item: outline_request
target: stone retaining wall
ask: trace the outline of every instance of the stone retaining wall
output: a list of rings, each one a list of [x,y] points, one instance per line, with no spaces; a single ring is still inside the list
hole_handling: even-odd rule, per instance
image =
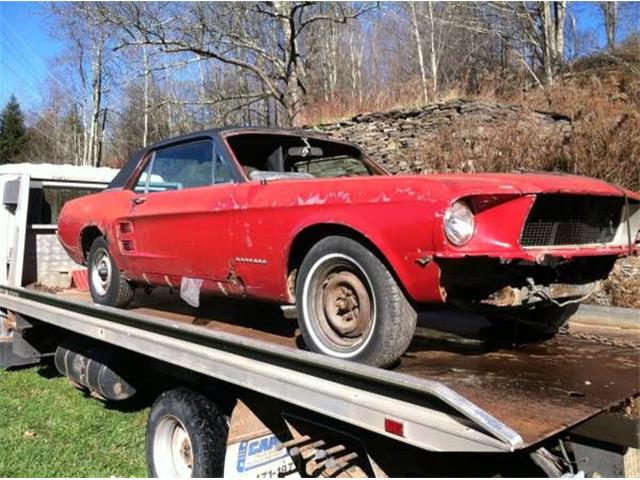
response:
[[[508,127],[543,139],[552,138],[554,142],[562,142],[571,132],[571,120],[562,114],[528,110],[518,106],[459,100],[439,103],[420,108],[400,109],[385,112],[355,115],[352,119],[306,127],[354,142],[362,147],[373,157],[393,172],[426,172],[435,170],[429,163],[429,155],[419,155],[420,151],[424,151],[434,144],[442,141],[443,134],[456,136],[454,142],[460,142],[461,147],[469,151],[464,152],[465,162],[483,156],[483,143],[493,140],[496,129]]]

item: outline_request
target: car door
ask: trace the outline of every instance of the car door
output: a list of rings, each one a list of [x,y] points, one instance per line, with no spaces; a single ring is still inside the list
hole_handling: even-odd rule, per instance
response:
[[[148,156],[147,163],[134,185],[129,215],[120,224],[120,235],[131,241],[122,244],[124,254],[130,255],[135,261],[126,262],[148,281],[155,283],[171,283],[186,277],[218,281],[223,281],[228,277],[232,252],[231,217],[234,205],[234,183],[211,138],[201,138],[156,149]]]

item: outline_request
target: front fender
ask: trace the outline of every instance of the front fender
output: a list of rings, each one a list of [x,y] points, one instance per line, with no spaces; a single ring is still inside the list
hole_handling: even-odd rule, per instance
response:
[[[439,229],[440,221],[431,209],[422,209],[414,203],[407,202],[402,204],[355,206],[327,215],[326,209],[305,216],[304,220],[296,226],[294,235],[285,252],[282,268],[286,272],[292,246],[297,238],[310,228],[325,228],[329,234],[337,227],[351,231],[367,240],[384,260],[410,299],[418,303],[439,303],[446,299],[440,287],[440,271],[431,254],[434,237],[434,227]],[[393,219],[392,222],[380,222],[381,217]]]

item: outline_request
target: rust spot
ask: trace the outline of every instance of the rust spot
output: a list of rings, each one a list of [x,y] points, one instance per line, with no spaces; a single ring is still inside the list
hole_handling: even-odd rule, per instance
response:
[[[424,267],[434,260],[432,255],[426,255],[424,256],[416,259],[415,261],[419,266]]]
[[[289,274],[287,278],[287,283],[288,291],[292,299],[295,298],[295,288],[298,271],[298,269],[293,269]]]
[[[447,298],[447,293],[446,289],[442,286],[439,286],[439,292],[443,303],[444,302],[445,302]]]

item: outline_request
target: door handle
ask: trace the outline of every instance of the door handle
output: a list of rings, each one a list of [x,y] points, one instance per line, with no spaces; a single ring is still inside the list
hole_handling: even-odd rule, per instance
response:
[[[139,205],[145,202],[146,201],[146,197],[136,197],[131,200],[134,205]]]

